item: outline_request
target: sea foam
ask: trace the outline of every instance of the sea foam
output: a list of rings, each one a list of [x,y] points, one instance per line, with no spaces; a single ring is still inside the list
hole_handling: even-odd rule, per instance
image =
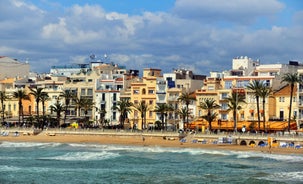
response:
[[[70,152],[63,155],[50,157],[44,157],[39,159],[53,160],[57,160],[72,161],[81,161],[98,160],[102,160],[114,158],[119,157],[119,154],[115,153],[107,152],[108,151],[96,152],[86,152],[80,151],[82,152]]]

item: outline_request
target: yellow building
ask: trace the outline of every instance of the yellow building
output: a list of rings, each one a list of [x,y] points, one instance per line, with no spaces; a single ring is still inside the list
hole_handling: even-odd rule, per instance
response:
[[[147,105],[148,109],[143,120],[142,120],[140,111],[138,109],[134,108],[130,115],[129,119],[130,117],[131,126],[140,130],[147,128],[154,125],[156,118],[156,114],[154,110],[156,106],[156,85],[157,77],[161,77],[161,70],[159,69],[144,69],[143,71],[143,75],[142,80],[140,80],[131,84],[131,96],[130,100],[134,105],[135,106],[141,104],[139,103],[144,103]]]

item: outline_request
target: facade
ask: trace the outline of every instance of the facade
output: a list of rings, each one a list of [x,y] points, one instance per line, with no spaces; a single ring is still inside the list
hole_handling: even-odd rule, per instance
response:
[[[0,80],[7,78],[19,78],[24,77],[29,75],[30,66],[28,62],[19,62],[18,60],[10,58],[11,57],[1,56],[0,57]]]
[[[87,117],[93,125],[100,126],[101,119],[106,120],[108,126],[114,126],[119,124],[119,112],[113,109],[121,99],[129,99],[133,104],[138,105],[142,102],[149,107],[146,113],[142,119],[140,109],[134,108],[127,116],[127,127],[131,128],[144,129],[154,127],[156,122],[161,120],[160,114],[154,111],[158,104],[167,104],[174,108],[166,113],[165,121],[169,127],[182,128],[184,122],[178,112],[184,105],[177,99],[184,93],[191,93],[196,96],[196,101],[192,101],[189,106],[189,122],[196,121],[202,121],[201,116],[205,115],[206,111],[199,108],[200,104],[206,99],[214,99],[221,107],[214,111],[218,114],[216,122],[233,122],[233,112],[229,110],[227,98],[234,92],[245,95],[245,99],[246,103],[241,105],[243,108],[237,111],[237,121],[242,122],[257,122],[257,108],[256,99],[253,91],[247,89],[247,85],[256,80],[262,81],[274,92],[264,99],[264,108],[262,105],[263,99],[260,99],[261,122],[265,118],[266,123],[275,120],[284,121],[288,121],[288,112],[290,99],[290,90],[286,83],[281,83],[282,76],[287,73],[293,73],[298,72],[301,77],[303,76],[303,67],[297,62],[289,62],[289,64],[269,64],[265,65],[261,64],[259,60],[255,61],[247,57],[237,57],[232,60],[232,68],[230,71],[218,72],[211,72],[209,77],[202,75],[196,75],[191,71],[183,69],[177,69],[170,73],[166,73],[162,74],[160,69],[146,68],[143,71],[143,77],[139,78],[139,70],[131,70],[127,71],[124,67],[111,63],[93,62],[75,67],[52,67],[50,75],[34,75],[5,77],[0,82],[0,89],[11,95],[18,89],[25,89],[28,93],[30,87],[41,87],[47,92],[50,98],[45,104],[46,114],[52,116],[56,116],[50,110],[50,106],[56,103],[58,98],[64,106],[66,101],[59,95],[63,92],[69,90],[80,99],[86,98],[91,100],[94,104],[86,113],[85,109],[81,109],[75,100],[71,100],[66,114],[68,119],[67,123],[71,122],[73,118],[82,118]],[[303,107],[301,101],[303,101],[302,85],[299,83],[295,90],[295,95],[293,99],[292,119],[296,119],[299,126],[303,124]],[[5,112],[6,118],[17,118],[19,109],[17,99],[10,99],[5,101]],[[37,116],[35,100],[31,96],[31,101],[23,101],[24,116]],[[11,63],[7,61],[7,67],[11,67]],[[2,61],[8,59],[1,57]],[[43,108],[39,103],[39,109]],[[5,73],[0,73],[3,77]]]

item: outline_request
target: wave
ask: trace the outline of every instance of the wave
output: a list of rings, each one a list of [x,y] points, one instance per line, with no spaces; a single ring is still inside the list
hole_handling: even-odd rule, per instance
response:
[[[271,154],[259,152],[254,152],[248,151],[250,152],[242,151],[236,151],[220,150],[210,149],[182,148],[169,148],[153,146],[144,147],[140,146],[132,146],[114,145],[110,145],[90,144],[68,144],[75,147],[79,147],[92,148],[99,150],[114,151],[137,152],[156,153],[169,153],[197,155],[205,155],[205,154],[221,156],[234,156],[239,159],[261,158],[274,159],[272,160],[291,162],[303,162],[303,156],[299,155],[295,155],[275,154]]]
[[[39,147],[43,148],[48,147],[56,147],[62,145],[61,143],[48,143],[32,142],[10,142],[4,141],[0,143],[0,148],[22,148]]]
[[[263,158],[275,160],[279,161],[292,162],[303,162],[303,156],[299,155],[270,154],[266,153],[258,152],[234,151],[222,150],[209,149],[185,148],[171,148],[152,146],[136,146],[114,145],[91,144],[85,143],[52,143],[30,142],[7,142],[5,141],[0,143],[0,148],[25,148],[36,147],[43,148],[54,147],[67,146],[75,148],[85,149],[91,151],[91,154],[84,154],[80,156],[84,159],[107,159],[111,157],[107,154],[115,154],[122,151],[127,152],[166,153],[184,154],[197,155],[203,155],[210,154],[208,155],[227,156],[234,156],[238,159]],[[76,155],[66,155],[66,157],[58,158],[59,159],[74,159]],[[111,156],[117,156],[116,154]]]
[[[295,172],[277,172],[264,177],[260,177],[259,179],[274,181],[283,182],[302,182],[303,180],[303,171],[299,171]]]
[[[276,154],[263,153],[255,152],[238,152],[237,154],[237,158],[241,159],[258,158],[263,158],[270,159],[278,161],[293,162],[303,162],[303,156],[298,155],[294,155]]]
[[[106,152],[108,151],[96,152],[86,152],[80,151],[82,152],[70,152],[63,155],[50,157],[43,157],[38,159],[43,160],[55,160],[72,161],[83,161],[98,160],[102,160],[115,158],[120,156],[120,154],[116,153]]]
[[[0,172],[12,172],[22,170],[22,168],[13,166],[6,165],[2,165],[0,168]]]

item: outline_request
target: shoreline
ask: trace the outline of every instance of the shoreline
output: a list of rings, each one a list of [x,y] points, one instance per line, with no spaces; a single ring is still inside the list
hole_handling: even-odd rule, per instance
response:
[[[190,141],[185,142],[181,142],[177,139],[165,139],[162,137],[157,136],[135,135],[121,135],[117,134],[107,135],[93,135],[79,134],[75,135],[67,134],[40,134],[38,135],[24,135],[14,136],[10,135],[6,136],[0,136],[0,144],[5,141],[10,142],[31,142],[54,143],[75,143],[94,144],[117,145],[141,146],[158,147],[184,148],[206,149],[213,150],[239,151],[248,152],[256,152],[272,154],[293,154],[303,156],[303,149],[301,148],[297,149],[293,148],[271,147],[273,148],[265,147],[255,147],[247,146],[232,144],[213,144],[209,143],[203,144],[200,142],[194,143]]]

